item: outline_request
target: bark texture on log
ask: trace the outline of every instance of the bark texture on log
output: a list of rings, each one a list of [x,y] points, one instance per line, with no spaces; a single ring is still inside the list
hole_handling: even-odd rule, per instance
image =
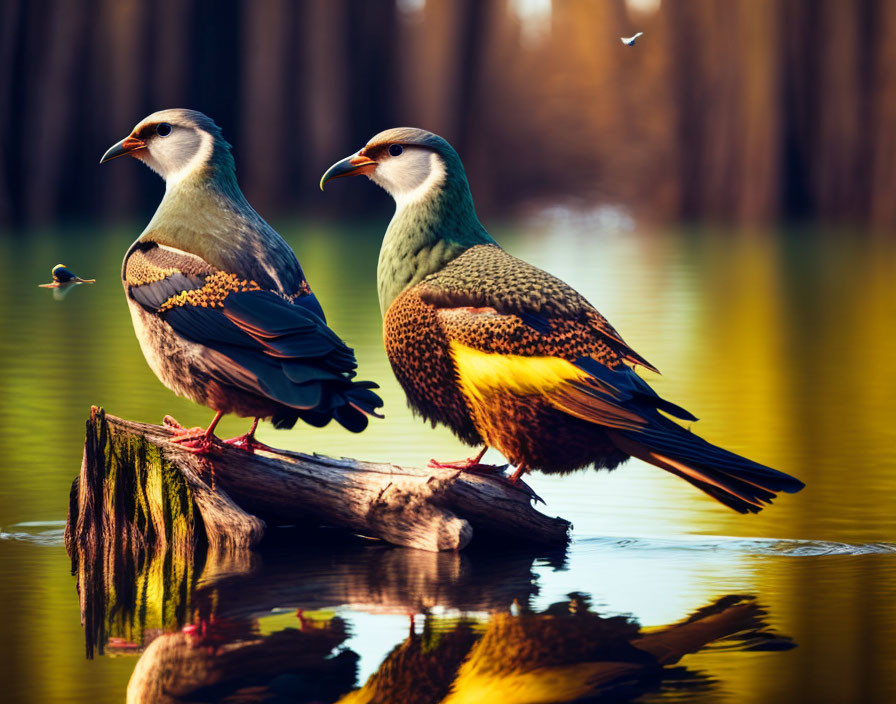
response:
[[[404,468],[393,465],[283,451],[249,453],[226,445],[216,446],[209,455],[197,456],[168,441],[173,431],[166,427],[119,419],[94,406],[88,421],[82,469],[72,488],[66,542],[70,555],[102,555],[104,542],[115,541],[122,555],[151,547],[190,553],[204,535],[210,550],[221,551],[255,546],[263,536],[266,524],[313,524],[330,526],[400,545],[432,551],[464,549],[475,533],[538,544],[564,544],[571,525],[563,519],[546,517],[531,506],[530,493],[497,477],[440,469]]]

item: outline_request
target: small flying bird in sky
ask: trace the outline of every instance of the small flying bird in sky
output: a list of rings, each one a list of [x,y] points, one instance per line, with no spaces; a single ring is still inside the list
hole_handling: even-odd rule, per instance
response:
[[[643,35],[643,32],[638,32],[632,36],[627,38],[622,36],[620,39],[623,44],[627,46],[634,46],[638,38]]]
[[[94,284],[96,279],[83,279],[77,276],[63,264],[57,264],[51,271],[53,282],[45,284],[40,284],[39,287],[48,288],[57,288],[68,285],[85,283]]]

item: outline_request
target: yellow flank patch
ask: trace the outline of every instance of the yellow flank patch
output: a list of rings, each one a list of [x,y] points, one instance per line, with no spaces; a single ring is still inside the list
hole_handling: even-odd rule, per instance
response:
[[[483,352],[457,342],[451,341],[450,347],[463,391],[467,397],[481,401],[496,391],[504,391],[519,395],[545,395],[573,381],[583,381],[591,376],[570,362],[557,357],[535,357]]]
[[[490,704],[497,701],[514,702],[525,702],[529,704],[551,704],[555,702],[575,701],[601,693],[602,689],[623,678],[644,671],[644,666],[638,663],[616,662],[584,662],[567,665],[544,665],[528,671],[502,671],[497,669],[503,664],[496,655],[491,662],[483,662],[481,667],[468,667],[472,660],[467,660],[460,669],[448,696],[443,700],[443,704]],[[485,661],[487,656],[483,654],[479,659]]]
[[[223,306],[223,301],[230,293],[262,289],[255,281],[241,279],[235,274],[223,272],[218,272],[207,277],[205,285],[201,288],[182,292],[166,300],[159,308],[159,313],[178,306],[187,306],[219,308]]]

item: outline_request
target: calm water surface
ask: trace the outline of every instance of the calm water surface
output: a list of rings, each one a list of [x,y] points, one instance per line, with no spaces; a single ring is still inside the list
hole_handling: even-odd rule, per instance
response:
[[[530,555],[515,545],[482,546],[461,555],[429,555],[364,541],[331,543],[285,531],[256,555],[223,562],[211,556],[173,581],[165,562],[142,565],[135,584],[120,586],[104,617],[82,628],[76,584],[61,539],[69,486],[79,467],[85,420],[91,403],[128,418],[157,422],[168,412],[189,425],[206,424],[211,413],[165,391],[145,365],[134,337],[119,281],[120,259],[139,228],[28,232],[0,239],[0,620],[0,700],[11,702],[120,702],[143,681],[165,683],[170,695],[183,678],[184,657],[165,663],[165,648],[192,647],[189,666],[214,681],[248,667],[240,685],[208,687],[194,701],[331,701],[362,685],[344,701],[406,701],[400,689],[402,672],[436,673],[452,652],[469,653],[471,664],[451,701],[554,701],[577,696],[572,684],[594,678],[600,654],[578,653],[567,637],[578,628],[621,628],[620,614],[641,625],[634,638],[665,637],[693,613],[711,605],[725,628],[742,634],[699,649],[662,675],[614,690],[616,696],[644,701],[771,702],[896,702],[896,318],[896,245],[858,232],[611,231],[596,236],[592,222],[560,218],[492,232],[512,252],[566,279],[596,304],[632,346],[665,373],[650,380],[659,392],[702,418],[693,428],[709,439],[802,478],[809,486],[756,516],[733,514],[671,475],[633,460],[613,474],[582,473],[566,478],[534,476],[531,485],[549,502],[545,510],[575,523],[574,542],[564,552]],[[356,437],[338,428],[260,431],[260,439],[280,447],[412,464],[463,457],[467,451],[444,429],[433,429],[412,418],[384,357],[374,276],[382,224],[352,228],[279,223],[306,270],[334,328],[356,349],[362,375],[382,384],[388,419]],[[38,287],[58,261],[99,283],[77,288],[62,302]],[[528,666],[515,626],[523,623],[526,639],[564,657]],[[245,420],[224,419],[222,436],[245,432]],[[253,643],[254,656],[233,643]],[[169,701],[156,692],[142,701]]]

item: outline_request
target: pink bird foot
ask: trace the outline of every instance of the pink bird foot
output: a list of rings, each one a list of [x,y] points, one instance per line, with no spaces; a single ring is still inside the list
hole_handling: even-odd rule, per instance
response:
[[[503,471],[508,465],[498,465],[482,464],[481,460],[488,448],[486,445],[476,456],[462,460],[450,462],[442,462],[432,459],[428,464],[429,468],[444,469],[450,469],[468,472],[487,474],[491,474]]]
[[[275,448],[273,448],[255,439],[255,434],[259,420],[256,417],[249,432],[241,436],[236,437],[224,440],[223,442],[236,448],[241,449],[253,454],[257,450],[276,452]]]
[[[169,438],[169,442],[177,444],[184,449],[195,454],[206,454],[220,441],[213,433],[224,412],[218,411],[207,429],[196,427],[188,429],[183,427],[180,423],[167,414],[163,420],[163,424],[173,431],[173,436]]]

